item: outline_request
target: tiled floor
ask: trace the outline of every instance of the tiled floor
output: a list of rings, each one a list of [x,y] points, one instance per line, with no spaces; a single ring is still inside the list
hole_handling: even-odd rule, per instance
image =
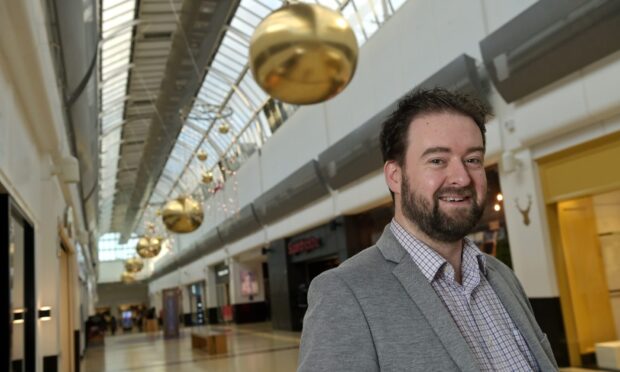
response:
[[[209,330],[226,333],[228,341],[228,353],[219,355],[211,355],[200,349],[191,349],[191,328],[182,329],[179,339],[164,339],[161,332],[153,334],[141,333],[111,336],[106,337],[104,346],[89,347],[82,362],[81,370],[87,372],[113,372],[136,371],[160,372],[164,371],[187,372],[193,371],[242,372],[290,372],[296,370],[300,333],[273,331],[270,322],[249,325],[209,326]],[[561,369],[561,372],[585,372],[590,370],[575,368]]]
[[[182,329],[180,338],[164,340],[161,332],[154,334],[139,333],[106,337],[105,346],[88,347],[82,363],[82,371],[95,372],[146,371],[150,372],[173,371],[183,372],[188,371],[262,371],[285,372],[296,371],[300,333],[273,331],[270,323],[235,326],[214,326],[208,328],[228,334],[228,354],[210,355],[205,351],[191,348],[190,328]]]

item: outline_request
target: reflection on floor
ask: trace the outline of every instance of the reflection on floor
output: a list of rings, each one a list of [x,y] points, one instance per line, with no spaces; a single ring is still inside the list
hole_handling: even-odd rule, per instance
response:
[[[273,331],[270,322],[246,325],[209,326],[207,330],[227,333],[228,354],[212,355],[200,349],[191,349],[191,328],[182,328],[180,338],[164,340],[161,332],[152,334],[138,333],[113,336],[106,336],[105,346],[88,347],[80,370],[88,372],[110,372],[137,371],[160,372],[164,371],[187,372],[192,371],[243,372],[250,371],[289,372],[296,371],[300,333]],[[580,372],[593,371],[579,368],[562,368],[560,372]]]
[[[270,323],[262,323],[247,325],[211,326],[207,329],[218,332],[225,332],[228,336],[228,354],[212,355],[200,349],[191,349],[191,328],[182,329],[180,339],[164,339],[161,332],[150,334],[144,333],[110,336],[106,337],[104,346],[89,347],[83,360],[81,370],[88,372],[146,371],[150,372],[171,371],[261,371],[288,372],[296,370],[300,333],[273,331]]]

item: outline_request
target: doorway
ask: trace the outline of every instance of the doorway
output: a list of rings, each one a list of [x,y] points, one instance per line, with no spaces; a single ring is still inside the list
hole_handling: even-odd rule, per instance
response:
[[[66,228],[61,226],[59,230],[60,246],[58,250],[59,268],[59,301],[58,306],[60,342],[60,356],[59,360],[60,366],[63,371],[73,372],[79,370],[79,350],[76,352],[75,344],[80,340],[76,339],[74,330],[75,316],[75,298],[74,289],[77,284],[75,277],[76,263],[74,263],[75,259],[75,248],[69,237]]]
[[[9,371],[35,371],[36,365],[36,327],[37,315],[35,281],[35,234],[33,225],[8,194],[0,194],[0,255],[0,295],[2,299],[2,311],[4,318],[9,322],[3,322],[0,334],[7,346],[1,349],[1,369]]]
[[[620,217],[620,174],[613,166],[620,157],[620,133],[616,133],[548,156],[538,161],[539,172],[546,209],[558,284],[570,366],[590,366],[595,364],[594,348],[596,343],[615,339],[619,336],[615,309],[620,288],[617,284],[618,274],[616,267],[618,263],[618,221]]]
[[[620,225],[620,192],[616,192],[568,200],[557,203],[557,209],[561,241],[562,253],[564,257],[567,282],[575,320],[577,345],[584,364],[589,364],[583,359],[595,352],[595,343],[616,339],[616,325],[613,317],[611,294],[620,292],[618,273],[620,269],[620,261],[617,257],[620,246],[620,228],[615,228],[611,231],[604,230],[602,224],[602,213],[608,206],[600,203],[608,199],[617,198],[616,205],[608,205],[617,212],[613,219],[613,224]]]

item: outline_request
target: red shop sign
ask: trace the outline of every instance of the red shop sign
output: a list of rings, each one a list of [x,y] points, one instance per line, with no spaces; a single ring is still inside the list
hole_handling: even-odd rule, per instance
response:
[[[288,248],[288,254],[293,255],[298,254],[302,252],[309,252],[318,248],[322,247],[322,239],[315,237],[310,237],[297,240],[289,243]]]

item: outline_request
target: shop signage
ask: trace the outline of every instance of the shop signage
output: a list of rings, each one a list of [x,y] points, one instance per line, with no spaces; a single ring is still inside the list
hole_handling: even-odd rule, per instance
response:
[[[288,255],[294,255],[298,254],[302,252],[309,252],[319,248],[322,246],[322,239],[315,237],[309,237],[293,241],[288,244]]]
[[[224,269],[217,271],[217,275],[220,277],[221,277],[225,276],[229,274],[229,272],[228,268],[224,268]]]

